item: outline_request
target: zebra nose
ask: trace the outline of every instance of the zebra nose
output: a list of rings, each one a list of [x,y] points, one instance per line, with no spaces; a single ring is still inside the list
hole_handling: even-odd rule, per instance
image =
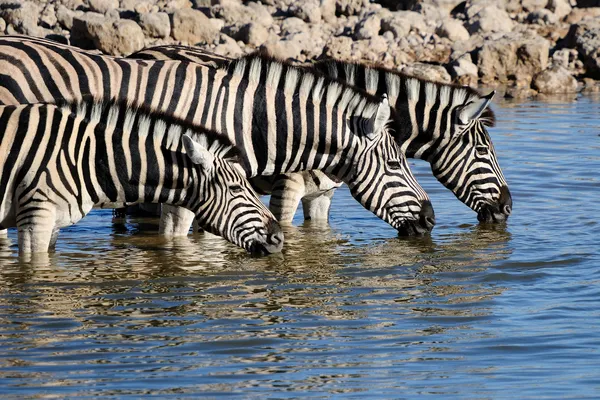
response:
[[[419,215],[419,224],[428,231],[432,230],[435,224],[435,215],[434,210],[430,201],[426,200],[421,203],[421,209]]]
[[[280,225],[277,221],[273,220],[269,227],[267,234],[267,241],[266,245],[269,252],[272,253],[281,252],[283,246],[284,238],[283,232],[281,229]]]
[[[500,190],[500,196],[498,202],[500,212],[501,212],[507,216],[511,215],[512,207],[512,198],[509,190],[507,186],[502,186]]]

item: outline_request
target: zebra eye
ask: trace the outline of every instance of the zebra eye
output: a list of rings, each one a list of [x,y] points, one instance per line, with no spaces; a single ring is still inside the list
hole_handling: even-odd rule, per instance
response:
[[[487,155],[488,153],[488,148],[484,146],[479,146],[475,148],[477,149],[476,150],[477,154],[482,155]]]
[[[402,164],[400,161],[396,160],[387,160],[387,165],[389,169],[393,170],[397,170],[402,168]]]
[[[235,194],[239,194],[243,192],[243,188],[239,185],[231,185],[229,188],[232,193]]]

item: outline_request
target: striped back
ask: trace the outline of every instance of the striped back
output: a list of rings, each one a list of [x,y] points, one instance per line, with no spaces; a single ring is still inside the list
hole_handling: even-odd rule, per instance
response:
[[[331,60],[315,64],[316,68],[332,76],[364,89],[372,94],[379,95],[387,94],[395,111],[393,128],[396,139],[408,156],[428,161],[436,178],[456,195],[463,202],[478,213],[479,219],[488,221],[503,220],[510,215],[512,202],[506,181],[500,168],[492,142],[486,128],[494,126],[495,120],[494,113],[488,108],[494,93],[484,96],[471,88],[433,82],[413,77],[389,69]]]
[[[238,161],[239,151],[227,138],[177,119],[131,107],[124,102],[99,102],[88,99],[76,103],[0,106],[0,120],[4,129],[0,134],[0,172],[0,221],[2,225],[14,218],[20,230],[29,229],[36,230],[49,212],[56,216],[54,229],[76,223],[94,207],[115,207],[138,203],[164,203],[186,207],[194,212],[200,226],[250,251],[261,253],[281,250],[282,238],[277,222],[253,191],[246,179],[243,165]]]

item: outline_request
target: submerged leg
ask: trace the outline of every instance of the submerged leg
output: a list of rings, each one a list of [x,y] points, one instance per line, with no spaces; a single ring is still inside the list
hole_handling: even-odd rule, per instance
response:
[[[190,228],[191,227],[195,216],[193,212],[187,209],[163,204],[159,226],[159,234],[167,236],[183,236],[188,235]]]
[[[0,237],[7,237],[8,233],[8,230],[6,229],[0,229]]]
[[[50,248],[54,233],[59,231],[55,229],[56,213],[54,209],[42,208],[38,206],[37,208],[32,208],[19,210],[17,214],[18,245],[19,249],[19,254],[23,254],[43,252],[48,252]]]
[[[272,191],[269,207],[276,219],[281,223],[291,223],[297,210],[300,200],[305,195],[305,187],[304,180],[301,174],[294,173],[282,175],[275,180]]]
[[[322,222],[329,222],[329,215],[332,197],[334,192],[331,190],[317,197],[309,198],[303,198],[302,200],[304,219],[307,220]]]

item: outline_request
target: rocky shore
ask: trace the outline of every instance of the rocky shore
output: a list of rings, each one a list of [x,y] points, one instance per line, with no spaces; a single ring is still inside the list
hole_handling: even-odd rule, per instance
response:
[[[302,62],[326,57],[380,64],[428,79],[474,86],[507,86],[506,95],[512,97],[526,97],[549,94],[599,90],[600,68],[600,0],[268,0],[256,1],[226,0],[0,0],[0,33],[24,34],[51,38],[116,56],[127,55],[148,46],[173,43],[199,46],[223,55],[236,57],[263,47],[277,56]]]

